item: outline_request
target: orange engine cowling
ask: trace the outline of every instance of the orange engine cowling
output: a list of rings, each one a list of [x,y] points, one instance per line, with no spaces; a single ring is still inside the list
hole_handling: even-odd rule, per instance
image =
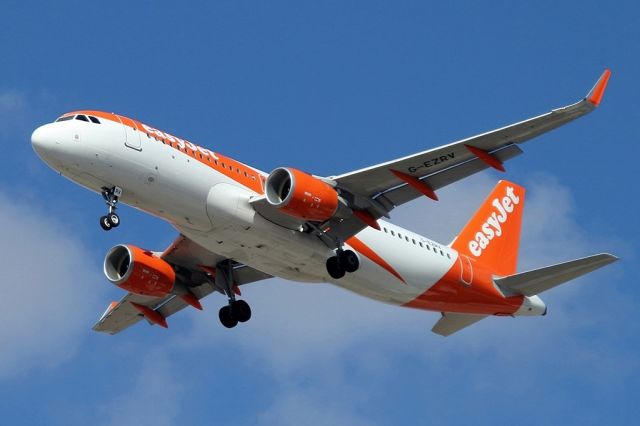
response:
[[[323,181],[296,169],[290,168],[278,168],[270,173],[265,184],[265,190],[267,201],[272,205],[288,215],[301,219],[312,221],[325,221],[334,216],[339,206],[338,194],[335,189]]]
[[[164,260],[150,252],[131,245],[117,245],[110,250],[105,258],[104,265],[104,272],[109,281],[121,288],[133,293],[146,296],[163,297],[172,292],[176,279],[176,274],[172,267]]]

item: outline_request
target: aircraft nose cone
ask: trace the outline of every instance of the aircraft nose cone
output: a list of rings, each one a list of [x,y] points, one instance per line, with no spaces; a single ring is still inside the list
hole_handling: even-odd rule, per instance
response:
[[[46,156],[47,152],[51,150],[55,144],[55,142],[52,136],[51,132],[48,127],[50,125],[44,125],[39,127],[32,133],[31,140],[32,145],[37,154],[42,157]]]

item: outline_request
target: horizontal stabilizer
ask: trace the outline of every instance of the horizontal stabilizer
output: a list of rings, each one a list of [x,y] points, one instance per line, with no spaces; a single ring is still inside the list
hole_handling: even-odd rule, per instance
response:
[[[611,254],[598,254],[591,256],[521,273],[516,274],[502,278],[495,279],[495,283],[499,286],[513,291],[526,296],[533,296],[607,265],[619,259]]]
[[[432,329],[432,332],[446,337],[475,323],[487,317],[487,315],[453,313],[443,312],[440,320],[436,323]]]

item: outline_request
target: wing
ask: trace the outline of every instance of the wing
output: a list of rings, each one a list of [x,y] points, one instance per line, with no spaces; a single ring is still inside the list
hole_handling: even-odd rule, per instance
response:
[[[610,76],[610,71],[606,70],[584,99],[578,102],[514,124],[443,146],[363,169],[328,178],[339,189],[353,195],[352,208],[367,211],[376,219],[387,215],[395,207],[424,195],[437,200],[436,190],[490,167],[504,171],[502,163],[522,153],[518,145],[540,135],[565,124],[590,112],[598,106],[601,101]],[[329,234],[343,241],[366,227],[361,218],[354,216],[348,219],[330,225]]]
[[[150,322],[166,327],[166,318],[190,305],[198,307],[200,300],[216,290],[224,295],[224,290],[202,269],[202,265],[214,267],[227,258],[213,253],[198,245],[184,236],[180,235],[165,252],[160,256],[175,268],[180,281],[176,293],[160,298],[144,296],[129,293],[118,302],[112,302],[92,329],[114,335],[145,318]],[[239,263],[233,262],[233,280],[235,287],[272,277],[262,272]],[[185,298],[185,294],[192,295]]]

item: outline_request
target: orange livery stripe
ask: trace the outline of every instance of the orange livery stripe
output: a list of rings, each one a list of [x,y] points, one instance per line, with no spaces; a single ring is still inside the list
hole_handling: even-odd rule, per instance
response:
[[[214,152],[206,148],[198,146],[187,140],[172,135],[147,125],[137,120],[116,114],[94,110],[79,110],[63,114],[66,116],[79,114],[90,115],[129,127],[135,131],[139,131],[147,137],[170,147],[187,155],[193,159],[210,167],[218,172],[223,174],[233,180],[259,194],[264,193],[264,187],[263,182],[267,175],[233,159]]]
[[[388,263],[383,259],[368,246],[355,236],[350,238],[345,242],[348,244],[355,250],[359,253],[366,257],[386,270],[397,278],[405,284],[407,283],[398,272]]]

